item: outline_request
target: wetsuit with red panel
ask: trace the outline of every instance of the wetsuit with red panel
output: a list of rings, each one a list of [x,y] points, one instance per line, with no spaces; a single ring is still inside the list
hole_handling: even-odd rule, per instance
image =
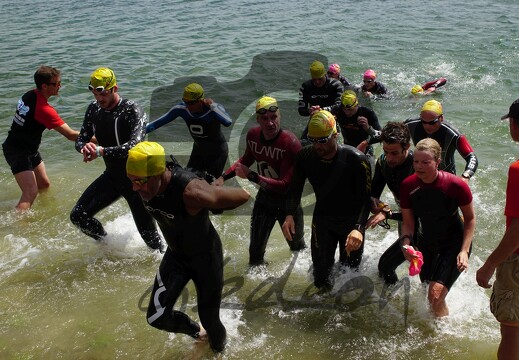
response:
[[[418,119],[407,119],[404,123],[409,129],[414,146],[421,140],[427,138],[431,138],[437,141],[441,147],[442,151],[441,156],[441,162],[438,168],[456,175],[454,152],[456,151],[465,159],[466,165],[462,176],[469,178],[473,176],[478,166],[478,160],[473,150],[466,137],[459,132],[455,127],[446,121],[442,121],[439,130],[428,135],[419,117]]]
[[[254,266],[264,262],[264,255],[270,234],[276,221],[282,226],[286,216],[285,198],[292,179],[295,157],[301,149],[301,143],[292,132],[282,129],[272,140],[266,140],[259,126],[249,130],[246,139],[246,149],[243,156],[225,172],[224,179],[228,179],[234,176],[237,162],[249,167],[256,161],[258,171],[249,173],[249,180],[260,185],[256,198],[251,218],[251,227],[249,253],[249,263]],[[292,251],[297,251],[305,248],[303,228],[303,213],[300,204],[296,208],[294,218],[296,226],[296,232],[291,241],[286,241]]]
[[[422,252],[424,261],[420,274],[420,278],[422,282],[434,281],[442,284],[450,289],[460,274],[457,267],[457,258],[462,246],[464,225],[459,212],[459,208],[472,203],[472,194],[467,184],[460,178],[450,173],[440,170],[437,178],[431,183],[423,183],[416,174],[411,175],[402,182],[400,190],[400,205],[402,209],[411,209],[420,226],[416,234],[415,246]]]

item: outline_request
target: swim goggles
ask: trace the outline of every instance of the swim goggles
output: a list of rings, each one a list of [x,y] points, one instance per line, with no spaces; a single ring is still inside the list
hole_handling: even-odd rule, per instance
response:
[[[308,141],[309,141],[313,144],[317,143],[322,144],[324,144],[328,142],[331,138],[333,134],[333,131],[329,136],[325,137],[316,138],[308,136],[307,137]]]
[[[105,94],[111,89],[105,89],[105,87],[104,86],[100,86],[94,87],[90,84],[88,86],[89,91],[95,92],[94,91],[100,94]]]
[[[266,113],[267,111],[271,112],[275,112],[280,108],[277,106],[273,105],[268,108],[261,108],[257,110],[256,109],[256,113],[262,115]]]
[[[144,185],[149,181],[149,177],[142,177],[144,178],[140,178],[131,180],[132,182],[133,183],[139,186],[143,186]]]
[[[439,115],[438,117],[430,121],[426,121],[422,118],[420,118],[422,124],[427,125],[432,125],[436,124],[439,120],[439,116],[440,117],[443,115]]]

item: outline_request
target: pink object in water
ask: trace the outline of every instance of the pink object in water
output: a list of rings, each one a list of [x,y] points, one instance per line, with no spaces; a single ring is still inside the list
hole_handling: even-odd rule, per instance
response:
[[[407,253],[413,255],[418,256],[410,262],[409,271],[409,275],[412,276],[418,275],[424,262],[422,253],[420,251],[416,250],[411,246],[405,245],[404,247]]]

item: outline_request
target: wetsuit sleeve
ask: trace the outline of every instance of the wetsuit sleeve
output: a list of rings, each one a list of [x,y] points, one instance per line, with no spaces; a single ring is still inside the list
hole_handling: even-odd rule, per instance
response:
[[[410,209],[411,207],[410,192],[411,184],[410,177],[408,177],[402,182],[400,190],[400,208],[403,209]]]
[[[373,144],[381,142],[381,132],[382,128],[380,124],[377,116],[375,112],[371,110],[368,114],[368,122],[370,126],[371,127],[367,130],[370,136],[368,142],[368,144]]]
[[[128,121],[131,131],[130,137],[128,141],[118,146],[106,147],[103,148],[104,153],[104,157],[121,158],[128,156],[128,150],[134,147],[138,143],[144,140],[146,132],[146,126],[148,121],[148,117],[141,107],[134,103],[133,105],[128,107],[125,113],[126,117],[119,120]]]
[[[356,179],[354,192],[363,199],[358,218],[356,222],[364,228],[370,212],[371,186],[371,166],[367,158],[363,153],[358,155],[358,162],[356,171],[358,175]]]
[[[469,177],[473,176],[478,166],[478,160],[473,150],[465,136],[461,135],[458,139],[456,143],[457,149],[461,156],[465,159],[466,163],[465,170],[468,174]]]
[[[223,126],[228,127],[232,124],[232,120],[231,116],[227,113],[225,109],[221,104],[215,103],[214,102],[210,105],[210,109],[215,113],[216,118]]]
[[[295,215],[296,210],[300,203],[304,187],[305,182],[307,177],[305,167],[305,161],[310,161],[307,159],[309,152],[309,147],[307,147],[302,150],[296,155],[295,164],[293,170],[293,174],[288,193],[286,204],[286,211],[287,215]]]
[[[337,80],[333,79],[333,81],[330,81],[331,90],[330,91],[330,95],[334,98],[334,102],[332,106],[323,107],[323,110],[331,111],[331,109],[338,106],[340,107],[341,103],[341,96],[344,91],[344,88],[341,82]]]
[[[149,133],[172,121],[176,118],[180,116],[182,111],[185,108],[181,105],[177,105],[173,107],[172,107],[169,111],[161,116],[157,119],[152,122],[148,123],[146,127],[146,133]]]
[[[247,134],[246,143],[247,144],[246,149],[244,155],[239,159],[229,168],[222,174],[224,180],[227,180],[232,178],[236,176],[235,169],[238,163],[240,163],[248,167],[249,167],[253,164],[255,160],[249,145],[249,133]]]
[[[94,105],[91,103],[87,109],[81,129],[75,143],[75,148],[79,153],[83,147],[91,140],[94,135],[94,128],[93,124],[91,120],[94,109]]]
[[[283,158],[282,165],[281,163],[279,178],[274,178],[266,177],[260,174],[258,183],[261,188],[266,190],[273,191],[277,193],[287,193],[289,186],[293,176],[293,171],[295,159],[297,154],[301,149],[301,144],[299,140],[294,137],[288,147]]]
[[[381,157],[379,157],[376,162],[374,176],[372,181],[371,194],[372,197],[379,199],[382,194],[383,190],[387,183],[382,171],[381,162]]]
[[[303,83],[300,88],[299,90],[299,94],[298,111],[301,116],[310,116],[309,107],[308,91],[306,88],[306,83]]]

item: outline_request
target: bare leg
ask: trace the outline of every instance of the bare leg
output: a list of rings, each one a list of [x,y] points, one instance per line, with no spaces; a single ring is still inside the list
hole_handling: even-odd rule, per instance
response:
[[[501,324],[501,340],[498,351],[498,360],[519,360],[519,326],[512,326]]]
[[[428,299],[431,306],[431,309],[435,317],[443,317],[449,315],[449,311],[445,300],[448,293],[448,289],[443,285],[439,283],[435,282],[431,282],[429,286],[428,293]]]
[[[33,171],[31,170],[23,171],[19,173],[15,174],[15,178],[22,192],[19,202],[16,207],[17,210],[25,210],[30,208],[38,194],[38,192],[49,188],[50,182],[47,176],[44,164],[42,161]]]

